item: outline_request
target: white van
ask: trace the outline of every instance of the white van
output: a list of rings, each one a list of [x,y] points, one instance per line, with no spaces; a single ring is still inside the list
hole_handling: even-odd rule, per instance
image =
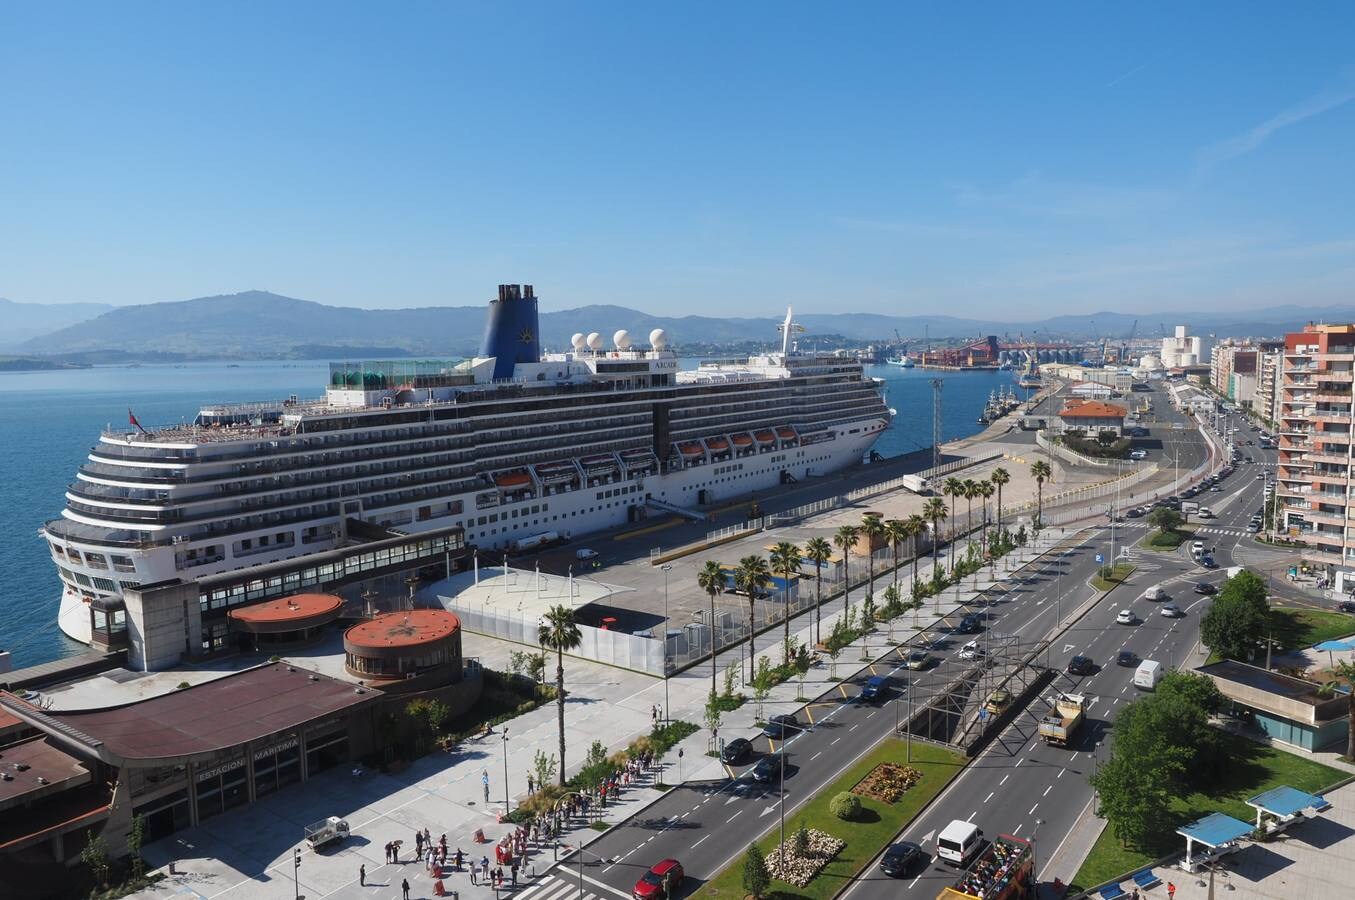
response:
[[[1158,602],[1170,599],[1168,595],[1160,585],[1155,585],[1146,589],[1143,595],[1144,600]]]
[[[983,842],[983,832],[974,824],[961,820],[953,820],[940,834],[937,839],[937,856],[946,863],[961,867],[967,866],[972,857],[981,849]]]
[[[1152,660],[1143,660],[1134,673],[1133,683],[1136,688],[1150,691],[1154,690],[1163,676],[1163,668],[1160,662]]]

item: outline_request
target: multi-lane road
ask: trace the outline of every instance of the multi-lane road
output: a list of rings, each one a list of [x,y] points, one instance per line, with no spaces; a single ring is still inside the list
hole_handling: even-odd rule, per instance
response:
[[[1106,739],[1118,710],[1134,699],[1133,667],[1115,665],[1122,648],[1170,666],[1182,663],[1193,650],[1208,597],[1192,592],[1197,581],[1220,582],[1253,512],[1260,506],[1263,482],[1255,477],[1271,454],[1247,446],[1257,464],[1240,464],[1217,492],[1206,491],[1196,500],[1212,508],[1217,517],[1201,524],[1200,535],[1212,548],[1220,569],[1204,570],[1190,558],[1188,547],[1172,554],[1132,547],[1148,531],[1140,519],[1116,524],[1116,549],[1125,547],[1137,567],[1132,580],[1073,618],[1094,594],[1087,582],[1097,568],[1097,555],[1110,558],[1112,537],[1109,526],[1089,529],[987,592],[985,633],[1015,636],[1027,647],[1054,631],[1060,632],[1048,648],[1048,664],[1061,672],[1039,698],[1018,713],[994,740],[900,836],[935,852],[935,835],[954,818],[973,821],[988,834],[1008,833],[1035,839],[1040,869],[1075,826],[1092,799],[1088,776],[1108,749]],[[658,859],[681,859],[688,877],[684,895],[737,859],[751,839],[776,826],[782,810],[778,787],[754,783],[750,769],[760,755],[779,748],[789,754],[783,811],[789,821],[800,806],[893,731],[903,698],[910,692],[916,700],[971,665],[956,658],[965,637],[949,635],[937,647],[938,664],[928,672],[909,672],[902,664],[906,647],[889,653],[870,668],[818,698],[797,716],[806,727],[783,742],[757,737],[754,755],[720,781],[685,784],[590,844],[583,855],[585,892],[607,898],[628,897],[637,879]],[[854,900],[886,896],[933,897],[956,873],[933,861],[902,879],[887,878],[872,861],[848,890]],[[1063,690],[1088,696],[1089,717],[1069,748],[1046,747],[1037,737],[1038,723],[1049,699]],[[1170,427],[1179,417],[1160,407],[1153,431],[1171,453],[1182,449],[1182,471],[1206,458],[1197,431]],[[547,900],[567,882],[577,888],[576,858],[524,892],[522,900]],[[881,703],[861,703],[855,697],[870,674],[892,675],[891,696]],[[1142,599],[1149,585],[1162,585],[1185,614],[1181,619],[1160,616],[1161,604]],[[1098,669],[1085,678],[1066,675],[1066,664],[1075,653],[1092,657]],[[1127,607],[1137,615],[1134,625],[1117,624],[1116,615]],[[1154,394],[1158,407],[1167,406],[1166,396]],[[953,616],[932,637],[955,624]]]

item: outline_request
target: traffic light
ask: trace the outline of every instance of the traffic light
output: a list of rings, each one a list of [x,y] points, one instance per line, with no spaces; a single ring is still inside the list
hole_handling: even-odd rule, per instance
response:
[[[301,852],[299,848],[294,848],[294,869],[299,869],[301,862]]]

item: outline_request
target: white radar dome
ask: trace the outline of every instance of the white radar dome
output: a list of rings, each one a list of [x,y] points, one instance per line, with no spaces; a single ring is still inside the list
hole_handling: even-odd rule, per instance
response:
[[[603,345],[603,340],[600,334],[596,332],[592,332],[587,337],[586,342],[588,347],[593,350],[596,351],[601,349]]]
[[[669,339],[665,330],[661,328],[656,328],[649,333],[649,342],[655,350],[662,350],[666,348]]]
[[[632,342],[628,330],[622,329],[615,332],[613,336],[613,343],[617,350],[626,350],[630,348]]]
[[[582,333],[575,333],[570,340],[572,347],[577,351],[582,351],[586,346],[586,336]]]

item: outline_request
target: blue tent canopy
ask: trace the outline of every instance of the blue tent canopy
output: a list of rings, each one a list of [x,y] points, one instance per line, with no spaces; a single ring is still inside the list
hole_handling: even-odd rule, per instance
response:
[[[1216,848],[1244,837],[1253,830],[1253,826],[1229,816],[1216,812],[1178,829],[1176,833],[1212,848]]]
[[[1279,817],[1287,817],[1295,815],[1308,808],[1323,809],[1329,805],[1321,796],[1310,794],[1288,786],[1281,786],[1246,800],[1247,805]]]

